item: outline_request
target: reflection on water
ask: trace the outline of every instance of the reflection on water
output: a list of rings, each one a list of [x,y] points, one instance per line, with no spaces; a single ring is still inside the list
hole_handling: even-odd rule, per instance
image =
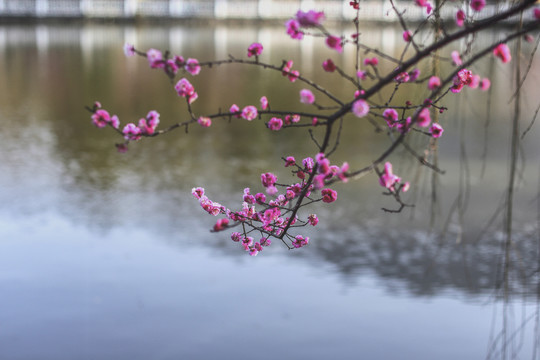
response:
[[[122,46],[127,40],[142,48],[157,47],[202,60],[243,55],[250,42],[262,41],[269,63],[292,58],[305,75],[323,84],[340,97],[354,91],[318,69],[330,55],[343,67],[352,66],[350,52],[339,57],[314,43],[285,41],[282,28],[226,26],[208,27],[191,24],[171,27],[98,25],[73,26],[0,26],[0,115],[2,120],[0,148],[4,160],[0,163],[0,252],[0,357],[14,359],[109,358],[124,359],[217,357],[260,358],[366,358],[455,358],[505,357],[509,350],[529,355],[535,348],[538,289],[538,157],[540,150],[537,127],[533,127],[521,144],[522,152],[514,210],[512,245],[507,252],[503,223],[504,197],[508,175],[509,121],[512,114],[506,82],[511,68],[485,61],[477,70],[493,82],[490,113],[478,105],[489,99],[486,93],[470,92],[458,101],[448,100],[449,114],[441,117],[446,132],[439,144],[439,164],[447,173],[438,177],[438,199],[431,214],[431,174],[407,156],[395,155],[396,173],[415,183],[409,199],[417,207],[396,216],[379,210],[387,204],[374,175],[337,188],[341,197],[335,207],[316,209],[322,223],[308,249],[288,252],[276,244],[254,259],[247,256],[225,236],[207,232],[214,220],[204,215],[189,193],[192,186],[203,185],[217,202],[237,204],[245,185],[257,189],[259,173],[278,167],[282,155],[311,156],[314,150],[303,129],[273,134],[261,124],[214,124],[211,131],[195,128],[137,144],[125,156],[114,152],[114,134],[93,128],[83,107],[98,99],[127,123],[156,108],[161,112],[163,127],[181,120],[185,110],[163,75],[150,70],[144,60],[123,58]],[[246,106],[266,94],[273,108],[297,108],[298,85],[258,69],[232,67],[205,70],[193,81],[201,97],[194,105],[199,113],[228,108],[233,101]],[[335,154],[335,163],[348,160],[354,168],[370,162],[389,140],[359,122],[346,124],[340,151]],[[401,50],[400,29],[366,29],[361,32],[370,45],[395,54]],[[540,71],[536,55],[524,92],[534,92]],[[529,123],[535,99],[523,105],[523,128]],[[411,145],[421,150],[427,145],[422,137],[411,137]],[[499,34],[483,34],[479,41],[491,41]]]

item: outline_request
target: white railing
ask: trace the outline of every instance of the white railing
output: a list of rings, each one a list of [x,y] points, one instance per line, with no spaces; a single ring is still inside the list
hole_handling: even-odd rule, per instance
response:
[[[88,18],[136,18],[140,17],[169,18],[202,18],[225,19],[287,19],[294,15],[298,9],[306,10],[310,9],[323,10],[328,20],[351,20],[356,13],[350,8],[349,0],[0,0],[0,17],[34,17],[38,18],[57,17]],[[397,19],[391,8],[389,0],[367,0],[361,2],[360,19],[380,21],[393,21]],[[412,0],[395,1],[398,7],[406,8],[405,19],[415,21],[426,19],[425,9],[413,5]],[[444,19],[451,20],[459,6],[457,2],[455,6],[446,6],[441,14]],[[502,5],[489,4],[482,13],[483,16],[497,13]]]

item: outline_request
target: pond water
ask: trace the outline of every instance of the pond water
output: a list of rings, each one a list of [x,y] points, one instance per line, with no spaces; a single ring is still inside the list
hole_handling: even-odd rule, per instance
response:
[[[281,166],[281,156],[313,157],[315,149],[304,129],[270,133],[261,122],[216,123],[209,129],[191,127],[188,135],[179,131],[131,145],[127,154],[116,153],[117,134],[93,127],[85,107],[97,100],[124,122],[136,120],[154,108],[161,113],[163,127],[185,119],[185,108],[163,74],[149,68],[143,59],[125,58],[121,47],[128,41],[141,49],[158,48],[202,60],[244,56],[247,46],[256,40],[264,44],[264,61],[277,64],[291,58],[304,75],[322,83],[341,97],[353,92],[319,67],[328,56],[344,67],[354,66],[349,50],[338,56],[314,40],[301,43],[287,39],[281,26],[226,25],[207,26],[189,23],[177,25],[0,25],[0,151],[3,160],[0,164],[0,358],[5,359],[358,359],[469,359],[537,356],[539,315],[539,179],[540,131],[535,124],[522,140],[512,221],[512,244],[506,253],[504,202],[509,176],[509,148],[512,112],[510,80],[512,68],[486,59],[476,70],[492,79],[492,95],[475,90],[446,101],[450,111],[440,117],[445,130],[438,147],[438,163],[447,173],[435,176],[402,151],[392,156],[396,173],[413,183],[405,201],[417,205],[398,214],[384,213],[380,207],[395,205],[383,195],[375,174],[336,187],[340,197],[334,205],[315,208],[321,221],[306,248],[290,251],[277,242],[256,257],[250,257],[224,233],[209,233],[216,219],[205,214],[190,193],[192,186],[203,186],[214,200],[230,205],[238,204],[244,187],[260,189],[259,173],[277,169],[280,178],[289,176]],[[195,111],[208,114],[235,104],[257,104],[260,96],[267,95],[273,108],[299,108],[297,93],[303,86],[256,67],[229,66],[203,70],[193,81],[200,97],[194,105]],[[342,143],[332,162],[349,161],[354,168],[366,165],[390,144],[387,137],[356,119],[345,124]],[[398,55],[402,48],[399,28],[372,26],[361,31],[369,45]],[[538,102],[539,58],[536,54],[524,90],[530,95],[523,103],[522,130],[528,126]],[[411,144],[421,151],[428,145],[424,136],[411,136]],[[397,101],[422,99],[423,93],[398,94]],[[481,34],[479,41],[494,41],[500,33]],[[524,54],[530,54],[534,45],[525,45]]]

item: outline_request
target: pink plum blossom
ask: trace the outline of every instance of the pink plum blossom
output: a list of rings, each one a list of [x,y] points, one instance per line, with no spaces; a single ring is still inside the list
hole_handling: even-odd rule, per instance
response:
[[[364,99],[360,99],[356,101],[355,101],[352,106],[352,111],[356,116],[360,118],[365,116],[369,113],[369,109],[370,109],[369,105]]]
[[[405,83],[409,81],[410,79],[410,77],[408,73],[406,72],[401,72],[396,76],[394,80],[399,83]]]
[[[131,140],[135,141],[140,139],[141,137],[141,133],[142,133],[141,129],[136,126],[136,125],[132,123],[129,123],[123,128],[122,132],[126,140]]]
[[[456,19],[456,24],[458,27],[462,27],[466,18],[466,16],[465,12],[461,9],[460,9],[456,12],[455,21]]]
[[[480,89],[484,91],[486,91],[490,88],[491,84],[490,80],[488,78],[484,78],[480,80]]]
[[[135,55],[136,53],[134,45],[127,43],[125,43],[123,47],[123,49],[125,56],[130,57]]]
[[[329,34],[326,38],[325,42],[328,47],[335,50],[339,53],[343,52],[342,51],[342,49],[341,38],[336,36],[330,35]]]
[[[300,25],[300,26],[305,27],[313,27],[320,26],[325,17],[323,12],[319,12],[312,10],[305,12],[301,10],[297,10],[299,11],[296,14],[296,18]]]
[[[310,172],[312,171],[315,164],[315,163],[313,159],[314,158],[308,157],[302,160],[302,164],[306,170],[306,171]]]
[[[433,123],[430,129],[430,132],[433,138],[440,138],[444,130],[441,125],[437,123]]]
[[[356,76],[357,74],[357,77],[361,80],[366,80],[367,78],[367,73],[366,71],[358,70]]]
[[[296,163],[296,161],[294,157],[292,156],[288,156],[287,158],[286,156],[285,163],[285,167],[294,166]]]
[[[280,118],[273,117],[269,120],[268,125],[268,127],[270,130],[277,131],[281,129],[283,125],[283,120]]]
[[[398,124],[396,126],[397,130],[401,133],[405,133],[409,131],[412,123],[412,121],[411,117],[407,117],[405,121],[406,122],[398,122]]]
[[[302,89],[300,92],[300,102],[304,103],[305,104],[313,104],[315,100],[315,97],[311,91],[307,89]]]
[[[267,188],[275,185],[277,178],[273,173],[267,172],[269,173],[265,173],[261,174],[261,181],[263,186]]]
[[[311,224],[309,225],[316,226],[318,224],[319,220],[316,214],[310,214],[308,217],[308,222]]]
[[[500,44],[493,50],[493,54],[497,57],[500,58],[503,63],[507,63],[511,61],[511,54],[509,49],[507,45],[503,43],[504,44]]]
[[[218,219],[216,223],[213,228],[213,229],[215,232],[222,231],[226,229],[229,223],[229,219],[225,218],[221,219]]]
[[[111,116],[106,110],[100,109],[91,115],[92,123],[99,128],[104,128],[111,120]]]
[[[454,51],[451,52],[451,57],[454,64],[454,65],[459,66],[461,66],[463,62],[462,61],[459,52],[454,50]]]
[[[305,237],[301,235],[297,235],[292,242],[292,244],[295,248],[299,248],[305,246],[309,243],[309,237]]]
[[[256,56],[256,57],[260,55],[262,52],[263,48],[262,44],[258,43],[253,43],[248,47],[248,51],[247,56],[249,57]]]
[[[260,99],[261,107],[262,110],[264,110],[268,109],[268,100],[266,96],[262,96]]]
[[[251,105],[244,107],[241,114],[242,118],[247,119],[245,120],[251,121],[257,117],[258,113],[258,111],[256,107]]]
[[[453,81],[453,85],[450,90],[454,93],[459,93],[465,85],[469,85],[472,81],[472,72],[466,69],[461,69],[454,78]]]
[[[478,87],[480,82],[480,76],[476,74],[473,74],[471,78],[471,82],[467,85],[471,88],[474,89]]]
[[[175,90],[176,90],[179,96],[185,97],[189,98],[191,96],[195,93],[193,85],[185,78],[183,78],[179,80],[175,86]]]
[[[234,242],[238,242],[243,239],[243,235],[242,237],[241,233],[237,232],[233,232],[232,234],[231,232],[231,238]]]
[[[421,72],[418,68],[414,68],[409,74],[409,81],[412,82],[416,81],[419,77],[421,73]]]
[[[163,68],[164,66],[164,62],[162,58],[162,54],[161,51],[152,48],[148,50],[146,54],[147,58],[148,61],[151,68]]]
[[[178,67],[181,67],[185,65],[185,61],[183,57],[178,55],[174,55],[173,60]]]
[[[394,185],[395,185],[401,181],[401,178],[393,174],[392,168],[392,164],[390,162],[386,162],[384,167],[384,171],[382,175],[380,176],[379,181],[380,185],[388,189],[393,191],[394,189]]]
[[[333,72],[336,70],[336,66],[332,60],[330,59],[328,59],[324,61],[322,65],[323,69],[327,72]]]
[[[409,30],[405,30],[407,31],[404,31],[402,36],[403,36],[404,41],[408,42],[412,41],[412,37],[413,35],[411,31]]]
[[[431,12],[433,8],[431,3],[429,1],[425,0],[416,0],[416,5],[420,6],[421,7],[425,7],[426,9],[426,13],[429,15]]]
[[[417,120],[418,127],[419,126],[424,127],[430,126],[429,125],[431,122],[430,113],[428,108],[423,108],[418,115]]]
[[[208,117],[200,116],[197,121],[202,127],[210,127],[212,123],[211,119]]]
[[[239,113],[240,111],[239,107],[235,104],[234,104],[230,107],[229,112],[232,113]],[[236,118],[240,118],[240,114],[236,114],[234,115]]]
[[[484,0],[471,0],[470,3],[471,8],[475,11],[478,12],[479,12],[485,7],[486,3],[486,1]]]
[[[300,25],[298,21],[294,19],[290,19],[285,23],[286,29],[287,34],[293,39],[295,39],[299,40],[303,39],[303,33],[300,29]]]
[[[322,190],[321,189],[322,201],[326,203],[331,203],[337,200],[337,192],[331,189],[327,188],[326,188]]]
[[[538,7],[536,7],[533,11],[534,16],[536,20],[540,20],[540,8]]]
[[[192,75],[197,75],[200,73],[201,69],[201,68],[197,59],[189,58],[186,62],[185,66],[185,70],[191,74]]]
[[[387,123],[390,128],[392,128],[396,126],[399,118],[399,116],[396,110],[391,108],[385,110],[384,109],[383,116]]]
[[[428,89],[433,91],[441,86],[441,82],[440,78],[436,76],[432,76],[428,81]]]
[[[195,187],[197,188],[192,188],[192,191],[191,191],[195,198],[199,199],[203,196],[204,196],[205,191],[204,188],[200,187]]]
[[[364,65],[369,65],[374,66],[374,67],[378,65],[379,61],[377,57],[372,57],[374,58],[368,58],[364,59]]]

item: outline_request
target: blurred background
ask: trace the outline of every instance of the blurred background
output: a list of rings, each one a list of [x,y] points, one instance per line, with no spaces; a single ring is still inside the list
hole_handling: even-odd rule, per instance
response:
[[[279,66],[283,60],[294,59],[294,68],[346,101],[351,100],[355,89],[336,74],[323,72],[320,64],[329,58],[353,76],[355,51],[349,46],[341,55],[325,47],[320,39],[290,40],[282,22],[307,5],[328,13],[330,31],[341,34],[354,33],[348,1],[22,1],[0,0],[0,120],[0,359],[245,359],[410,358],[419,359],[536,358],[538,348],[540,181],[538,126],[533,121],[538,104],[539,58],[534,43],[522,43],[522,54],[506,65],[488,56],[470,70],[492,80],[490,92],[470,88],[442,100],[449,109],[438,119],[446,130],[434,149],[426,136],[413,133],[407,141],[417,152],[435,152],[444,175],[434,174],[403,150],[392,154],[394,172],[413,185],[404,200],[415,205],[398,214],[385,213],[380,208],[396,206],[383,192],[374,173],[346,184],[336,184],[338,202],[309,209],[320,217],[319,226],[307,230],[311,245],[291,252],[277,242],[252,258],[225,233],[209,233],[216,219],[203,212],[190,189],[202,185],[210,198],[234,209],[240,206],[244,187],[261,192],[260,173],[274,170],[285,184],[295,180],[282,164],[281,156],[310,157],[317,151],[306,129],[266,130],[263,121],[215,121],[209,129],[193,127],[131,144],[127,154],[117,153],[114,144],[122,139],[114,132],[93,127],[86,107],[97,100],[124,123],[136,121],[154,109],[161,113],[161,128],[187,119],[186,106],[162,71],[150,69],[145,58],[125,58],[122,48],[127,41],[143,51],[154,48],[203,61],[246,56],[247,46],[258,41],[265,47],[260,60]],[[228,109],[231,104],[256,105],[264,94],[273,110],[308,111],[297,95],[304,85],[262,68],[229,65],[203,69],[198,77],[187,75],[200,96],[192,106],[197,114],[209,114]],[[390,140],[364,119],[346,117],[341,144],[331,163],[349,162],[352,169],[367,165],[389,146]],[[360,26],[361,42],[399,58],[404,49],[401,26],[379,14]],[[531,68],[523,85],[515,192],[510,219],[506,200],[511,168],[511,135],[513,112],[513,65],[518,61]],[[421,101],[428,93],[425,85],[405,84],[392,100],[397,104]],[[505,36],[512,28],[502,27],[475,36],[478,46],[490,44]],[[465,41],[443,51],[442,58],[468,47]],[[431,61],[418,64],[424,77],[432,71]],[[275,14],[262,19],[262,6],[271,6]],[[454,70],[450,61],[441,61],[442,74]],[[417,35],[428,42],[434,35],[428,28]],[[392,64],[381,62],[381,72],[392,70]],[[234,19],[219,19],[227,8]],[[381,100],[392,92],[392,86],[381,93]],[[384,14],[390,9],[387,3],[379,2]]]

